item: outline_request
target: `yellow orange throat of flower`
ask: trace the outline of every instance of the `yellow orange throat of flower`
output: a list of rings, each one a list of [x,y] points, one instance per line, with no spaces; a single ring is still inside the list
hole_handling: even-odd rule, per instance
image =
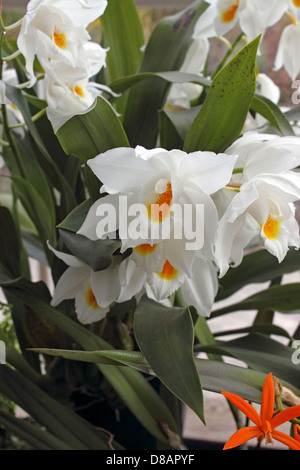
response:
[[[239,6],[239,0],[236,0],[234,4],[227,9],[227,10],[222,12],[222,16],[221,17],[223,22],[225,23],[229,23],[235,19],[235,17],[237,10]]]
[[[170,281],[174,279],[178,276],[179,272],[179,271],[174,268],[169,262],[168,260],[164,263],[163,269],[159,275],[159,278],[164,279],[168,281]]]
[[[267,221],[263,227],[263,231],[265,236],[270,240],[272,240],[277,239],[279,234],[280,234],[281,229],[281,225],[279,220],[277,219],[273,219],[270,215],[267,220]]]
[[[54,41],[57,46],[62,49],[66,49],[67,45],[67,39],[65,34],[64,33],[60,33],[56,30],[55,29],[53,36]]]
[[[155,201],[148,205],[148,217],[154,222],[161,222],[167,218],[170,214],[170,207],[173,195],[172,191],[172,187],[170,182],[168,182],[166,189],[163,193],[159,194]]]
[[[85,298],[86,302],[92,309],[97,310],[100,308],[98,304],[92,289],[90,286],[86,291],[85,294]]]

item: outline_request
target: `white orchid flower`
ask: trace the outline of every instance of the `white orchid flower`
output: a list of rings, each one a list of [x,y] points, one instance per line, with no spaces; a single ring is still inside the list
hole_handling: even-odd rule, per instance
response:
[[[283,30],[281,34],[274,63],[274,70],[277,71],[284,67],[286,71],[292,80],[295,80],[300,72],[299,47],[300,35],[300,3],[296,0],[289,0],[289,6],[288,15],[291,20],[291,24],[287,25]]]
[[[199,315],[204,316],[209,316],[218,290],[217,268],[211,261],[205,260],[198,256],[196,256],[193,264],[191,276],[175,268],[164,256],[162,266],[157,272],[146,271],[138,262],[137,256],[133,257],[131,254],[122,264],[120,270],[123,274],[123,282],[118,302],[129,300],[134,296],[139,297],[145,292],[149,298],[165,305],[170,305],[169,297],[180,289],[183,299],[187,306],[193,306]],[[154,253],[149,245],[140,245],[139,256],[145,258],[149,257]],[[149,266],[146,260],[145,264]]]
[[[193,83],[176,83],[171,86],[167,97],[165,106],[167,110],[175,111],[179,109],[188,109],[191,105],[191,101],[197,98],[201,93],[203,89],[201,85]],[[184,61],[180,69],[180,71],[187,73],[201,74],[203,71],[210,47],[207,37],[193,40],[189,48]]]
[[[249,41],[255,39],[259,34],[263,34],[267,28],[277,23],[288,8],[288,0],[207,0],[209,6],[205,12],[199,17],[195,26],[194,35],[195,38],[205,37],[208,38],[218,36],[223,36],[231,30],[232,30],[237,23]]]
[[[18,48],[25,58],[27,71],[30,79],[30,84],[32,87],[36,80],[34,73],[33,64],[36,56],[44,70],[51,73],[52,63],[53,60],[62,60],[67,64],[75,68],[78,64],[84,69],[88,68],[89,63],[85,48],[86,44],[91,39],[85,27],[92,21],[98,18],[104,11],[107,4],[106,0],[101,0],[98,2],[86,2],[79,0],[31,0],[27,7],[27,11],[23,20],[20,32],[17,40]]]
[[[73,255],[61,252],[55,249],[48,244],[49,248],[53,251],[55,255],[69,266],[56,284],[51,304],[53,306],[58,306],[63,300],[75,299],[75,310],[79,321],[84,324],[88,324],[103,319],[110,310],[110,305],[115,302],[120,293],[121,286],[119,278],[119,269],[122,257],[114,256],[111,265],[107,268],[100,271],[94,271],[85,263]]]
[[[223,198],[225,208],[219,224],[215,254],[220,270],[221,277],[226,273],[231,263],[236,266],[242,261],[243,251],[248,244],[257,237],[261,240],[265,248],[281,262],[285,257],[290,246],[298,249],[300,245],[299,228],[295,218],[294,202],[300,199],[300,175],[295,169],[300,163],[300,139],[296,137],[279,137],[274,135],[254,134],[250,133],[239,139],[226,150],[229,154],[233,152],[239,156],[233,176],[228,188],[232,190],[230,193],[226,191],[227,204]]]
[[[122,251],[144,244],[152,245],[165,239],[164,249],[168,248],[170,263],[175,264],[176,268],[189,274],[196,251],[201,251],[202,256],[208,259],[213,259],[213,245],[216,234],[218,219],[217,210],[211,196],[229,182],[237,157],[209,152],[195,152],[188,154],[179,150],[168,151],[160,148],[149,150],[137,145],[137,148],[115,148],[88,161],[88,165],[102,183],[101,192],[108,192],[107,196],[102,197],[93,204],[82,226],[77,232],[91,239],[104,238],[108,236],[115,237],[115,232],[119,229],[119,236],[122,242]],[[109,221],[109,227],[100,223],[100,215],[111,208],[115,219]],[[196,237],[203,232],[203,239],[199,245],[186,245],[193,237],[193,230],[190,224],[197,224],[194,237],[196,242],[201,239]]]

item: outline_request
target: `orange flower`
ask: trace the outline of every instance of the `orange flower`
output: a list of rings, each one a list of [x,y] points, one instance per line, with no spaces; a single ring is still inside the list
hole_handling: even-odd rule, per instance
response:
[[[296,440],[296,441],[300,443],[300,425],[298,424],[294,424],[293,429],[294,433],[294,437]]]
[[[290,407],[282,411],[278,412],[274,415],[275,394],[272,375],[271,373],[267,375],[262,391],[261,410],[259,415],[253,406],[237,395],[223,391],[222,393],[227,399],[247,416],[255,425],[242,428],[232,435],[225,445],[223,450],[231,449],[240,445],[251,439],[256,437],[259,442],[265,437],[267,443],[273,443],[274,439],[286,445],[293,450],[300,450],[300,438],[299,434],[297,440],[288,435],[276,430],[275,428],[286,422],[296,418],[300,415],[300,405]]]

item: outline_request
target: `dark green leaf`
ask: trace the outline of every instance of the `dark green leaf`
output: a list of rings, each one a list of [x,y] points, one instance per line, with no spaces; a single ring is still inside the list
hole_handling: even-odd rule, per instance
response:
[[[278,129],[283,136],[290,136],[295,134],[286,116],[282,112],[278,106],[270,100],[263,96],[255,95],[253,99],[250,107],[252,111],[256,112],[264,117],[274,126]]]
[[[65,153],[74,155],[80,159],[84,163],[88,160],[105,151],[117,147],[127,147],[129,144],[125,133],[121,123],[117,115],[110,104],[103,97],[98,97],[95,103],[88,112],[75,115],[69,119],[57,130],[56,134]]]
[[[178,71],[183,63],[186,53],[190,45],[195,23],[200,15],[204,12],[208,5],[203,0],[198,0],[185,9],[174,15],[166,17],[159,21],[152,33],[147,44],[142,64],[138,73],[158,73],[172,71]],[[155,78],[138,84],[131,88],[123,120],[125,130],[128,136],[131,146],[142,145],[147,148],[152,148],[156,145],[158,130],[158,112],[163,106],[167,91],[170,83]]]
[[[109,445],[102,439],[102,433],[92,426],[66,406],[63,405],[34,384],[27,378],[18,372],[4,365],[0,369],[0,387],[1,393],[3,393],[26,411],[38,422],[42,425],[46,426],[47,430],[55,436],[78,450],[109,450]]]
[[[169,390],[186,404],[204,421],[203,403],[202,390],[199,375],[196,369],[193,354],[193,343],[194,337],[192,321],[188,309],[182,308],[168,308],[146,298],[143,298],[139,303],[134,316],[134,331],[137,342],[141,351],[154,372]]]
[[[112,366],[105,364],[98,364],[98,368],[119,396],[124,403],[150,433],[163,442],[168,442],[161,429],[160,423],[165,422],[174,432],[178,432],[175,422],[166,405],[160,400],[158,395],[153,388],[143,376],[136,370]],[[44,319],[53,323],[59,330],[64,332],[81,346],[85,350],[89,351],[100,350],[110,350],[114,348],[109,344],[83,326],[72,320],[63,314],[58,310],[49,305],[51,298],[48,291],[43,283],[33,283],[24,279],[10,281],[2,281],[1,286],[34,310],[40,312]]]
[[[2,425],[12,433],[20,438],[31,446],[35,450],[76,450],[76,448],[73,448],[47,431],[41,429],[37,426],[23,419],[14,417],[10,414],[0,411],[0,421]]]
[[[284,313],[299,313],[300,309],[300,283],[296,283],[292,284],[288,284],[268,287],[269,288],[251,296],[237,303],[215,310],[211,314],[211,318],[240,310],[254,310],[267,309]]]
[[[0,264],[9,272],[12,277],[19,277],[21,273],[20,270],[20,248],[19,239],[14,222],[12,216],[10,212],[7,208],[0,206],[1,229],[0,234],[0,244],[1,248],[0,253]]]
[[[281,380],[287,382],[293,387],[299,390],[300,386],[300,381],[299,366],[292,363],[292,355],[294,350],[289,347],[262,334],[252,334],[230,341],[218,343],[214,345],[203,347],[203,350],[233,357],[244,362],[252,369],[266,373],[271,373]]]
[[[120,241],[107,239],[101,240],[93,241],[81,235],[69,231],[61,230],[60,228],[59,232],[62,240],[67,247],[71,252],[73,254],[91,267],[95,271],[103,270],[109,267],[112,261],[112,255],[122,246]]]
[[[119,93],[123,92],[134,85],[146,80],[155,79],[162,80],[170,84],[175,83],[192,83],[199,84],[205,86],[210,86],[212,82],[208,79],[199,75],[195,74],[178,71],[166,71],[164,72],[142,72],[131,75],[125,76],[115,80],[110,84],[110,87],[114,92]]]
[[[237,268],[231,268],[223,278],[219,280],[220,286],[217,298],[218,301],[228,297],[247,285],[253,283],[260,283],[269,281],[277,278],[284,274],[295,272],[300,269],[300,251],[291,249],[280,264],[277,259],[266,250],[260,250],[244,256],[242,263]]]
[[[143,55],[141,49],[144,44],[144,37],[142,25],[134,1],[132,0],[110,0],[104,14],[101,18],[101,24],[103,29],[104,41],[104,46],[109,48],[107,55],[107,65],[110,81],[123,76],[136,73],[141,63]],[[115,106],[121,114],[126,102],[127,94],[123,94],[120,99],[115,100]]]

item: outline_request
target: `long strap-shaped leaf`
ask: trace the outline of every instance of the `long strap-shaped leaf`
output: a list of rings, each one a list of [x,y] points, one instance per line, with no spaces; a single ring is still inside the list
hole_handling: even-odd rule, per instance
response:
[[[148,41],[142,64],[139,70],[140,73],[149,72],[155,72],[178,71],[183,62],[186,53],[190,44],[196,20],[208,6],[203,0],[197,0],[191,5],[177,14],[164,18],[158,22]],[[142,145],[147,148],[151,148],[156,145],[158,129],[158,112],[162,108],[168,89],[169,83],[155,79],[143,82],[135,85],[130,91],[124,115],[124,127],[129,139],[131,146]]]
[[[139,304],[136,310],[134,318],[134,329],[136,340],[141,350],[152,369],[168,389],[185,403],[205,422],[204,415],[202,389],[200,379],[195,364],[193,353],[193,344],[194,336],[192,320],[188,309],[175,307],[169,308],[148,299],[144,298]]]
[[[8,366],[2,365],[0,368],[0,391],[26,411],[38,422],[42,425],[46,426],[47,430],[59,439],[78,450],[108,450],[109,446],[101,437],[101,432],[87,423],[84,419],[77,415],[70,409],[57,401],[33,383],[26,377],[17,371],[12,369]]]
[[[1,424],[5,426],[9,431],[18,436],[23,440],[30,445],[36,450],[77,450],[64,442],[45,430],[41,430],[38,426],[31,423],[22,419],[17,418],[8,413],[0,411],[0,420]]]
[[[257,50],[259,45],[260,37],[258,37],[239,52],[215,77],[208,91],[205,101],[191,127],[186,137],[184,144],[184,151],[191,152],[200,150],[205,151],[221,152],[225,150],[233,141],[239,137],[243,127],[256,89],[256,76],[255,71]]]
[[[98,365],[99,369],[126,405],[148,431],[161,441],[167,443],[169,442],[161,429],[161,423],[167,423],[170,429],[177,433],[179,433],[176,423],[166,404],[160,398],[153,388],[139,372],[131,369],[126,370],[119,367],[112,367],[108,365]],[[47,320],[54,323],[59,329],[67,334],[75,340],[83,349],[88,350],[111,349],[110,345],[81,325],[68,318],[56,309],[49,305],[50,298],[45,298],[44,293],[44,285],[40,283],[32,283],[24,278],[19,280],[6,283],[2,283],[2,286],[23,302],[34,310],[39,312]]]

